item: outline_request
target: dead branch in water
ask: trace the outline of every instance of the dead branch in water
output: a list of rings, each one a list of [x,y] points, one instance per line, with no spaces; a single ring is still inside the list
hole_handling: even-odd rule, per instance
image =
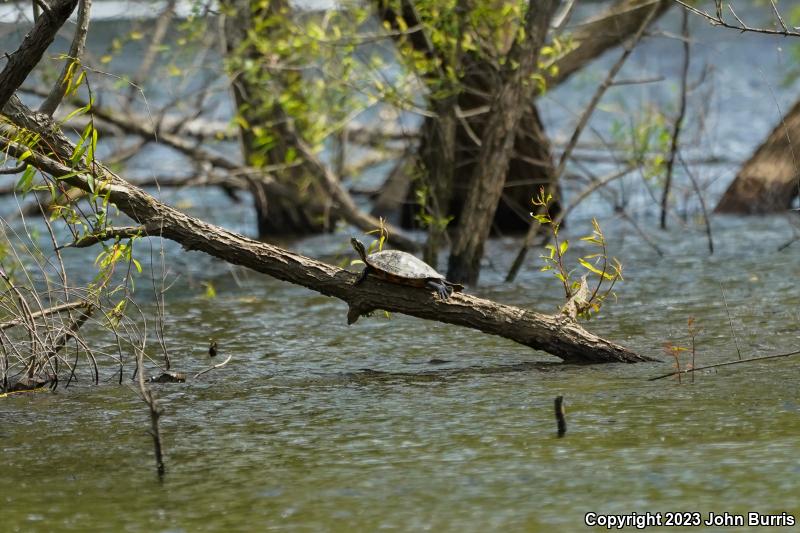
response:
[[[796,351],[786,353],[740,359],[709,365],[680,370],[680,372],[676,371],[653,377],[648,379],[648,381],[654,381],[678,375],[691,373],[703,370],[744,363],[788,357],[796,355],[800,355],[800,350]]]
[[[231,263],[243,266],[342,300],[349,305],[349,323],[376,308],[461,326],[504,337],[532,348],[545,351],[569,362],[582,363],[613,362],[635,362],[652,360],[590,333],[574,321],[501,304],[464,294],[457,294],[446,300],[440,300],[427,291],[370,278],[365,283],[355,286],[356,274],[274,246],[253,240],[189,216],[160,202],[144,191],[130,184],[97,162],[91,169],[79,163],[76,169],[34,151],[26,161],[40,170],[73,187],[89,190],[88,176],[94,171],[93,183],[102,185],[110,200],[123,212],[149,230],[148,235],[166,238],[182,244],[185,249],[202,251]],[[47,126],[42,117],[27,113],[20,102],[11,119],[25,124],[44,137],[56,154],[73,154],[74,148],[70,141]],[[5,138],[2,143],[12,157],[21,157],[29,148]]]
[[[662,193],[660,220],[660,226],[662,230],[667,228],[667,213],[673,175],[674,165],[679,148],[679,138],[682,128],[686,112],[688,87],[688,76],[691,54],[689,35],[688,17],[688,13],[684,10],[682,20],[682,33],[683,57],[678,114],[674,122],[671,140],[670,151],[666,161],[666,172],[664,186]]]
[[[215,369],[220,368],[226,365],[232,359],[232,355],[229,355],[224,361],[218,364],[214,365],[195,374],[193,378],[195,379],[202,375],[211,371]]]
[[[163,457],[163,448],[160,430],[159,421],[163,413],[151,388],[145,384],[143,365],[144,362],[143,351],[139,351],[138,360],[138,381],[140,394],[142,399],[147,405],[149,410],[151,425],[149,432],[153,440],[157,474],[162,482],[165,472],[165,467]]]

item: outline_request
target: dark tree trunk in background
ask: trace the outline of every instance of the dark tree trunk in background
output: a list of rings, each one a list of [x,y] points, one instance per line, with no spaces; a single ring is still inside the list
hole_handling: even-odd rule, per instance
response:
[[[238,74],[232,81],[233,92],[238,114],[251,126],[258,125],[271,129],[278,142],[266,150],[258,147],[252,129],[239,125],[243,155],[248,166],[260,167],[285,164],[288,149],[293,147],[293,135],[289,132],[282,110],[264,101],[260,95],[275,89],[254,82],[245,74]],[[320,212],[287,199],[271,196],[264,184],[257,179],[250,179],[250,185],[256,213],[259,239],[270,240],[279,237],[292,237],[322,232],[325,228],[325,221],[313,212]],[[226,0],[222,3],[231,13],[224,21],[226,53],[231,57],[251,55],[255,60],[263,60],[259,53],[248,49],[246,41],[248,31],[252,31],[254,17],[260,19],[289,9],[289,2],[285,0],[272,0],[264,7],[255,0]],[[311,184],[306,167],[299,165],[275,171],[274,176],[278,182],[297,191],[299,197],[318,202],[325,195],[317,193],[313,186],[307,191],[302,190],[303,184]],[[286,78],[275,82],[289,85],[300,74],[288,71],[280,75]]]
[[[800,104],[799,100],[763,143],[742,167],[734,180],[716,206],[715,212],[722,213],[754,215],[785,212],[790,207],[800,191]]]
[[[525,111],[530,107],[536,86],[532,78],[538,70],[539,51],[546,37],[549,24],[557,4],[556,0],[542,0],[537,2],[531,1],[525,24],[525,37],[514,44],[501,71],[499,83],[490,93],[493,98],[484,128],[477,162],[472,170],[464,206],[452,246],[447,276],[451,281],[475,284],[478,279],[485,241],[488,237],[503,191],[516,138],[518,126]]]
[[[550,143],[545,133],[532,97],[531,102],[523,106],[522,117],[519,124],[500,202],[492,223],[492,230],[500,234],[525,232],[529,224],[530,200],[539,187],[543,186],[554,192],[557,186],[553,177],[553,163]],[[439,181],[435,176],[452,179],[452,184],[448,187],[450,195],[444,213],[453,217],[450,228],[456,228],[460,224],[462,212],[480,154],[481,148],[475,141],[483,138],[489,117],[488,110],[484,112],[455,121],[455,154],[452,173],[434,172],[448,164],[451,151],[441,146],[437,132],[442,129],[440,117],[427,117],[423,124],[419,151],[422,170],[428,172],[431,189],[435,190]],[[457,105],[465,113],[490,105],[498,74],[491,64],[468,56],[465,60],[468,73],[463,82],[465,87],[477,90],[458,94]],[[415,192],[412,186],[403,213],[403,226],[408,227],[417,226],[418,205],[413,202]],[[438,188],[446,188],[439,183]]]
[[[526,231],[529,223],[530,202],[534,192],[543,185],[555,194],[556,184],[553,177],[553,162],[550,143],[545,133],[536,107],[533,101],[533,91],[528,91],[528,95],[513,112],[518,114],[518,121],[512,150],[505,175],[501,196],[490,228],[499,233],[517,233]],[[450,206],[457,226],[461,222],[468,191],[472,187],[474,179],[484,179],[475,172],[480,163],[481,150],[463,126],[458,129],[458,164],[453,199]],[[493,87],[491,77],[497,78],[497,72],[491,72],[492,67],[484,62],[475,65],[473,74],[465,80],[466,87],[478,87],[493,97],[497,89],[496,80]],[[486,129],[491,120],[491,111],[465,120],[478,138],[483,140],[487,133]],[[474,109],[492,104],[491,100],[472,93],[464,93],[459,104],[463,110]],[[558,211],[558,206],[554,204],[554,211]]]
[[[557,187],[553,174],[553,163],[551,147],[532,98],[520,121],[502,195],[492,225],[492,230],[500,234],[526,232],[529,225],[530,200],[542,185],[558,200]],[[618,0],[598,16],[580,25],[570,34],[574,48],[556,62],[558,68],[555,74],[546,73],[547,89],[551,90],[605,52],[623,42],[637,31],[654,6],[658,6],[653,21],[665,13],[672,4],[672,0]],[[450,229],[458,226],[468,187],[480,150],[461,121],[456,121],[456,157],[452,195],[447,214],[454,217]],[[458,95],[457,103],[461,110],[468,113],[490,103],[486,91],[491,91],[497,72],[493,64],[470,55],[462,57],[465,73],[464,86],[479,89],[483,95],[466,92]],[[438,117],[427,117],[423,124],[419,154],[421,170],[438,168],[447,152],[429,144],[437,142]],[[415,186],[407,183],[405,201],[395,200],[394,205],[402,204],[401,223],[406,228],[419,227],[419,206],[416,202]],[[488,116],[484,113],[463,119],[480,140]],[[415,48],[424,50],[425,42],[417,32],[412,32],[410,42]],[[379,13],[393,25],[396,19],[392,11],[384,9]],[[404,17],[412,17],[413,13],[406,7]],[[552,205],[554,213],[560,209],[557,201]]]
[[[420,149],[420,171],[430,188],[428,196],[429,210],[440,220],[450,214],[454,213],[452,203],[457,183],[456,177],[461,171],[457,167],[459,141],[458,136],[457,119],[455,115],[454,98],[434,103],[433,108],[439,113],[436,119],[427,118]],[[428,229],[428,237],[424,251],[424,261],[438,269],[438,252],[444,243],[447,227],[435,220]],[[409,192],[414,193],[413,187]]]

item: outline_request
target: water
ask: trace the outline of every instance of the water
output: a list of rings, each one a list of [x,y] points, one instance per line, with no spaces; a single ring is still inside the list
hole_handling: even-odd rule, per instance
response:
[[[15,395],[1,400],[0,436],[5,480],[0,492],[6,531],[65,531],[372,530],[376,529],[578,531],[586,512],[618,513],[668,511],[797,513],[800,466],[796,463],[800,383],[794,358],[700,371],[694,381],[646,380],[671,369],[671,363],[577,367],[558,364],[555,359],[507,341],[463,329],[400,316],[370,318],[348,328],[343,303],[258,275],[239,273],[239,286],[218,262],[200,255],[192,258],[193,268],[209,271],[220,296],[208,302],[186,275],[174,287],[166,318],[168,342],[176,367],[192,374],[208,366],[207,336],[219,338],[221,357],[233,356],[230,364],[183,385],[154,385],[164,408],[163,427],[168,472],[162,485],[155,476],[146,407],[127,386],[113,384],[113,369],[107,367],[101,387],[89,386],[87,371],[76,385],[51,393]],[[737,358],[718,284],[724,281],[738,342],[745,356],[789,351],[797,346],[797,297],[791,276],[800,245],[777,254],[774,249],[789,235],[783,219],[716,219],[718,253],[709,259],[701,251],[703,238],[678,231],[662,236],[675,252],[663,260],[634,238],[626,237],[619,250],[628,274],[618,297],[589,328],[645,354],[662,356],[661,345],[667,339],[686,346],[685,320],[692,315],[703,330],[697,339],[698,365]],[[478,293],[502,302],[549,311],[556,306],[557,289],[544,275],[529,268],[513,286],[500,283],[490,269]],[[569,431],[564,439],[556,439],[552,398],[566,395]],[[498,242],[493,250],[497,265],[508,265],[513,249]],[[619,244],[624,228],[610,225],[608,239]]]
[[[162,484],[156,478],[146,407],[128,385],[133,363],[128,358],[123,386],[116,385],[113,365],[103,364],[100,386],[92,386],[85,365],[76,383],[53,393],[19,394],[0,399],[0,448],[3,470],[0,497],[3,531],[369,531],[381,529],[448,531],[579,531],[586,513],[672,512],[791,513],[800,519],[800,468],[797,461],[800,424],[800,378],[795,357],[698,372],[694,379],[647,381],[673,368],[661,346],[668,341],[687,347],[686,321],[692,316],[702,330],[697,339],[697,365],[737,359],[730,321],[743,357],[791,351],[799,345],[796,275],[800,242],[779,253],[775,251],[793,235],[785,217],[713,219],[716,253],[709,257],[701,227],[673,220],[671,231],[653,234],[667,254],[662,259],[600,201],[579,211],[564,232],[579,252],[576,238],[589,231],[589,216],[599,214],[612,250],[625,264],[625,280],[598,319],[586,324],[590,330],[664,362],[654,364],[571,366],[509,341],[465,329],[397,315],[387,319],[379,314],[346,327],[344,303],[165,244],[171,289],[165,318],[166,340],[175,368],[191,375],[230,355],[231,363],[185,384],[153,385],[165,412],[162,422],[168,472]],[[721,124],[717,145],[743,159],[771,127],[775,102],[764,96],[774,87],[781,103],[796,96],[745,68],[747,56],[729,54],[738,70],[727,71],[722,103],[739,93],[741,109],[762,105],[741,129],[739,111],[714,115]],[[514,239],[492,241],[479,287],[470,292],[505,303],[551,312],[558,306],[559,288],[547,274],[538,272],[536,253],[513,285],[501,282],[517,250]],[[165,191],[163,199],[239,231],[252,233],[252,213],[229,204],[217,192]],[[351,255],[347,230],[293,244],[294,249],[335,263]],[[552,403],[558,394],[566,397],[568,434],[556,439]],[[76,281],[92,275],[85,251],[66,250]],[[777,45],[730,37],[726,43],[764,56]],[[642,200],[638,222],[650,232],[655,226],[654,209]],[[594,86],[576,78],[560,95],[589,94]],[[139,301],[151,319],[155,308],[142,279]],[[212,362],[206,354],[209,336],[219,340],[220,356]],[[206,300],[204,282],[212,282],[219,296]],[[713,182],[715,169],[706,169],[712,191],[731,176]],[[160,350],[152,338],[147,352],[158,358]],[[563,119],[546,110],[552,129]],[[730,312],[725,311],[720,284],[724,284]],[[719,43],[705,58],[723,55]],[[101,341],[99,332],[88,328],[86,334]]]

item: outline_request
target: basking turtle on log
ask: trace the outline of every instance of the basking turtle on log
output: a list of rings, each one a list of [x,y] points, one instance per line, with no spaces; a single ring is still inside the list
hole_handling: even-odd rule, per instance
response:
[[[447,281],[444,277],[429,265],[413,255],[405,252],[395,250],[381,251],[367,255],[364,245],[353,236],[351,243],[365,265],[363,272],[354,284],[358,285],[363,282],[369,274],[393,283],[417,287],[425,287],[435,290],[442,300],[448,299],[452,292],[459,292],[464,289],[462,285]]]

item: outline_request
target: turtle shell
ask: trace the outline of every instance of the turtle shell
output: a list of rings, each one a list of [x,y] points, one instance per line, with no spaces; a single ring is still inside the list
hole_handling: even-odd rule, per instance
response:
[[[445,278],[429,265],[413,255],[405,252],[394,250],[387,250],[374,253],[367,256],[367,263],[378,275],[382,275],[387,278],[396,278],[412,282],[416,281],[421,282],[432,279],[443,279]]]

